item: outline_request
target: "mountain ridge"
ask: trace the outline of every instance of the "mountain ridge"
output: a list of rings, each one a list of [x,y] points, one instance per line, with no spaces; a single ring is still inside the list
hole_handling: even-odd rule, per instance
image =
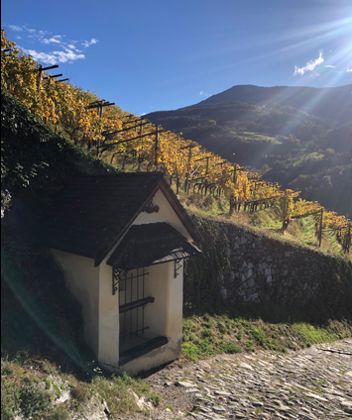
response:
[[[210,97],[198,103],[172,111],[153,112],[145,116],[153,122],[160,124],[165,128],[177,132],[182,131],[183,135],[198,142],[207,148],[227,159],[233,160],[233,154],[240,163],[262,171],[267,179],[278,182],[284,186],[299,188],[306,198],[321,201],[332,209],[352,216],[352,193],[346,195],[346,191],[352,191],[352,180],[348,179],[352,169],[352,84],[342,86],[322,88],[288,86],[261,87],[253,85],[238,85]],[[323,189],[319,186],[322,179],[329,188]]]
[[[352,114],[352,84],[348,84],[339,86],[333,86],[321,88],[320,87],[298,86],[277,85],[271,86],[259,86],[250,84],[244,85],[235,85],[219,93],[212,95],[205,99],[195,104],[168,111],[156,111],[147,115],[151,115],[160,112],[164,112],[181,111],[218,105],[241,103],[246,103],[258,105],[273,105],[279,103],[285,103],[288,101],[294,101],[297,105],[302,106],[296,102],[303,102],[308,99],[303,95],[313,94],[324,95],[331,94],[327,99],[331,99],[331,95],[342,92],[345,97],[346,91],[350,92],[346,94],[351,96],[351,101],[349,107]],[[255,94],[257,94],[257,100],[251,100]],[[279,95],[276,100],[271,95]],[[233,95],[238,95],[234,100],[232,97]],[[310,112],[314,115],[314,110]],[[287,94],[286,99],[284,94]]]

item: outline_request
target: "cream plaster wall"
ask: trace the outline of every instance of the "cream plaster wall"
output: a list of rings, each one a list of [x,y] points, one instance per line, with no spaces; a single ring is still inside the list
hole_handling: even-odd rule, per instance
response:
[[[168,263],[169,274],[166,295],[167,320],[166,323],[166,335],[169,339],[171,347],[178,353],[180,352],[182,340],[183,309],[183,266],[184,260],[180,261],[176,277],[174,277],[174,262]]]
[[[100,269],[94,265],[94,260],[89,258],[57,250],[51,250],[55,259],[64,272],[67,287],[80,303],[82,307],[82,313],[84,324],[84,336],[87,343],[95,354],[98,355],[99,327],[99,316],[98,312],[99,304],[99,275]]]
[[[151,328],[147,331],[148,335],[159,336],[166,336],[167,310],[167,294],[168,278],[169,272],[168,267],[169,263],[165,263],[146,267],[149,274],[145,284],[145,296],[154,296],[155,300],[152,304],[145,305],[145,324]]]
[[[98,361],[107,368],[113,370],[118,369],[119,351],[119,309],[118,290],[113,296],[112,291],[112,267],[106,264],[106,259],[99,265],[99,336],[98,357]]]
[[[164,222],[168,223],[181,233],[186,239],[190,240],[192,239],[189,233],[186,229],[182,222],[177,215],[164,195],[161,190],[158,190],[153,198],[153,203],[159,206],[159,211],[151,213],[141,212],[134,221],[132,225],[138,225],[150,223]]]

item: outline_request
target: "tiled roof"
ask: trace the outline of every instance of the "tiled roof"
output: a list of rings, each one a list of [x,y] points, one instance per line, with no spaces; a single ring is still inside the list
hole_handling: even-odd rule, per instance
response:
[[[157,262],[182,258],[196,254],[200,251],[185,239],[178,231],[168,224],[163,222],[159,222],[132,226],[119,244],[109,258],[108,264],[116,265],[120,268],[127,270],[141,267],[145,267]]]
[[[147,201],[151,198],[163,181],[162,174],[156,173],[120,173],[120,174],[97,176],[81,176],[70,179],[61,191],[56,195],[53,205],[41,225],[42,229],[43,244],[48,247],[58,249],[93,258],[98,265],[120,236],[124,234],[136,216],[142,209]]]

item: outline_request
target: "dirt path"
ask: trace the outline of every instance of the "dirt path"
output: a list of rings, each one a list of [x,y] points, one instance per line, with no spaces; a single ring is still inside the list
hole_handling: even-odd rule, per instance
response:
[[[170,419],[189,418],[218,420],[223,419],[296,419],[305,420],[316,419],[323,420],[352,419],[352,340],[343,340],[327,345],[320,345],[299,351],[282,354],[271,352],[261,352],[250,354],[223,355],[195,363],[188,363],[181,367],[177,362],[149,377],[148,381],[163,398],[162,406],[143,418],[161,419]],[[134,419],[142,418],[135,415]]]

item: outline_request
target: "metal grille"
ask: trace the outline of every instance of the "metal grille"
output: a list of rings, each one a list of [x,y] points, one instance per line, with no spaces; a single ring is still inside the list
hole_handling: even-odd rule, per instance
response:
[[[146,304],[154,301],[154,297],[145,297],[145,282],[148,275],[144,268],[140,268],[126,272],[124,276],[120,276],[119,283],[119,301],[120,323],[120,337],[125,338],[129,337],[142,336],[148,327],[145,324],[145,318],[144,313]]]

